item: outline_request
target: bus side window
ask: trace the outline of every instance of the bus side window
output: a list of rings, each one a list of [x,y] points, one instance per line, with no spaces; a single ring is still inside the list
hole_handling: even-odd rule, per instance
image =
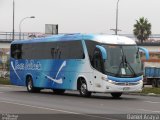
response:
[[[17,59],[22,59],[22,45],[20,44],[14,44],[12,45],[11,46],[11,57]]]
[[[55,48],[51,48],[51,54],[52,58],[55,58]]]
[[[61,51],[59,51],[59,54],[58,59],[62,58],[61,57]]]
[[[15,58],[20,59],[22,58],[22,52],[19,50],[17,50],[16,53],[15,57],[16,56]]]
[[[55,59],[60,59],[61,55],[61,52],[59,48],[58,47],[55,51]]]

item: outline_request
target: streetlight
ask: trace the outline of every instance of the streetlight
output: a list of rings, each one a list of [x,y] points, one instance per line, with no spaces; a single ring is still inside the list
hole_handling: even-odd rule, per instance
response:
[[[24,20],[28,18],[35,18],[35,16],[29,16],[31,17],[26,17],[21,20],[19,26],[19,38],[21,41],[21,25]]]
[[[117,1],[116,14],[116,26],[115,35],[117,35],[118,27],[118,6],[119,0]]]
[[[13,27],[12,36],[12,40],[14,40],[14,18],[15,8],[15,4],[14,0],[12,1],[13,3]]]

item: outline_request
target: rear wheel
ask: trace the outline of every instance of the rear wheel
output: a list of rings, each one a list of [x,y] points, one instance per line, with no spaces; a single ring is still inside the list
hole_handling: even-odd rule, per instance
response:
[[[91,91],[90,93],[87,89],[87,85],[85,81],[81,81],[79,91],[81,96],[86,97],[90,97],[91,95]]]
[[[26,83],[27,91],[30,92],[40,92],[40,89],[34,87],[32,77],[30,75],[27,79]]]
[[[61,89],[53,89],[53,92],[56,94],[64,94],[65,90]]]
[[[154,79],[152,81],[152,87],[157,87],[157,81],[158,80]]]
[[[121,93],[111,93],[112,97],[115,98],[121,98],[119,97],[123,94]]]
[[[159,87],[160,89],[160,79],[158,79],[157,82],[157,87]]]

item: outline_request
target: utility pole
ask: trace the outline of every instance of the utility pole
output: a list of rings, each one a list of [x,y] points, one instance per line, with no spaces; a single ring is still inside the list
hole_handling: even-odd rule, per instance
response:
[[[15,4],[14,0],[13,1],[13,30],[12,35],[12,39],[13,41],[15,36],[13,35],[15,34],[14,27],[14,23],[15,11]]]
[[[119,0],[117,1],[116,14],[116,26],[115,35],[117,35],[118,27],[118,6]]]

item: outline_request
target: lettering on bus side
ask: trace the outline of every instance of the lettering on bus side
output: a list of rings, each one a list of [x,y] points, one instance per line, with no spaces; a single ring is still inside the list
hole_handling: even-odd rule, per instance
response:
[[[37,62],[33,60],[25,60],[25,62],[23,63],[19,63],[17,59],[15,62],[15,70],[41,70],[42,66],[40,63],[41,62]]]

